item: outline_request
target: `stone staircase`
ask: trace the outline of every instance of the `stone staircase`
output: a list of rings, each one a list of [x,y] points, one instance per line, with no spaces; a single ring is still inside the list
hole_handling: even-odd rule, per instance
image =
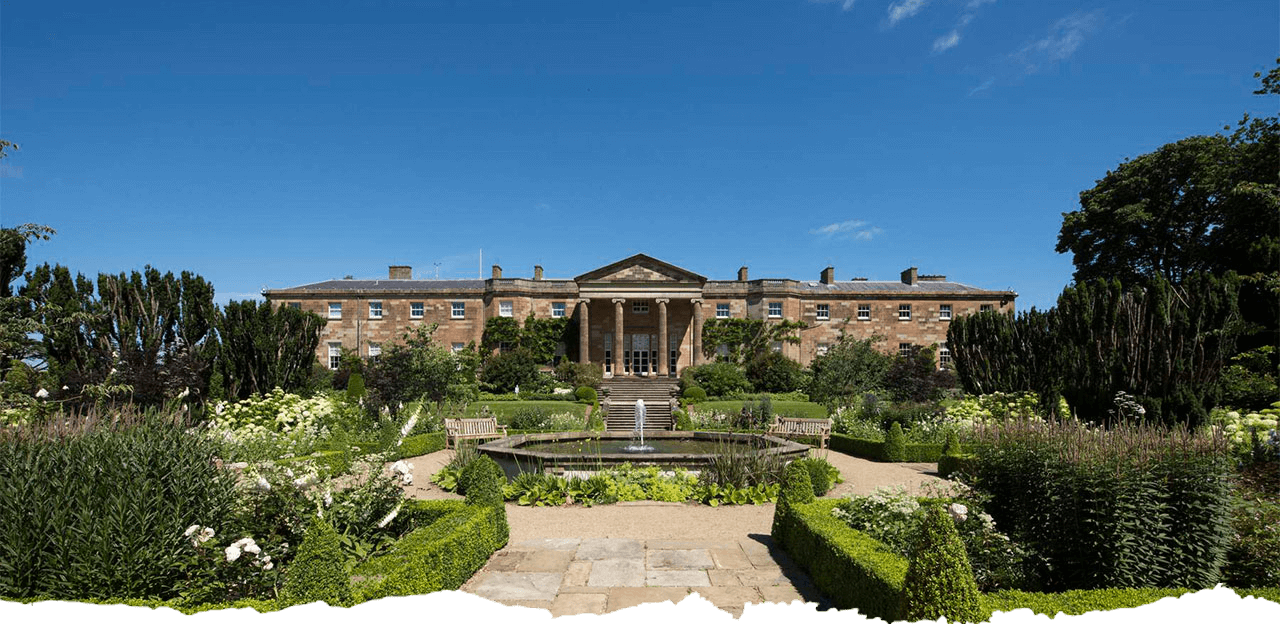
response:
[[[671,410],[671,400],[678,392],[678,382],[667,379],[618,378],[604,380],[601,386],[601,390],[608,388],[608,397],[601,402],[606,405],[605,423],[608,431],[632,431],[635,427],[635,404],[638,399],[643,399],[646,407],[645,430],[672,430],[674,426]]]

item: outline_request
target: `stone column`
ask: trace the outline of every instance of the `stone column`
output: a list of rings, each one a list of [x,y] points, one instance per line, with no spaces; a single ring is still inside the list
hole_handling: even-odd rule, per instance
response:
[[[579,318],[579,347],[580,353],[579,362],[585,364],[589,362],[589,334],[590,330],[589,319],[589,299],[579,299],[579,309],[580,313]]]
[[[623,317],[623,306],[625,299],[618,298],[612,300],[615,307],[615,320],[613,354],[612,358],[613,362],[613,376],[617,377],[625,374],[625,370],[623,354],[623,334],[624,330]]]
[[[668,311],[667,309],[668,299],[655,299],[658,306],[658,315],[659,330],[658,339],[659,345],[657,350],[658,358],[657,367],[658,375],[665,378],[669,376],[669,359],[670,351],[668,331]]]
[[[692,349],[693,347],[692,361],[693,365],[700,365],[703,363],[702,346],[702,326],[703,322],[702,303],[702,299],[692,299],[691,302],[693,306],[693,324]]]

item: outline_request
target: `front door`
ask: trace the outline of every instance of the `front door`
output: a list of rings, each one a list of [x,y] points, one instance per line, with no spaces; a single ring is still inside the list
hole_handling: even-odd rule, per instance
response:
[[[632,358],[632,370],[633,374],[646,375],[650,374],[650,336],[647,334],[636,334],[632,336],[631,360]]]

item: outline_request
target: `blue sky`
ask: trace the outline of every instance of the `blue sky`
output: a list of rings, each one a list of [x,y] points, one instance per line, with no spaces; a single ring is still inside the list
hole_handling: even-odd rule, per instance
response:
[[[749,0],[689,3],[555,2],[14,2],[0,5],[0,136],[21,145],[0,170],[0,224],[44,223],[59,233],[29,250],[29,265],[54,261],[88,274],[136,269],[193,270],[213,282],[220,301],[333,277],[385,277],[387,264],[410,264],[419,277],[471,278],[497,261],[508,275],[529,275],[537,263],[552,277],[571,277],[635,253],[646,253],[715,279],[729,279],[745,263],[753,276],[816,279],[823,266],[835,265],[837,278],[894,279],[908,265],[980,287],[1017,290],[1019,309],[1051,306],[1072,275],[1070,257],[1053,253],[1062,213],[1078,208],[1078,194],[1124,160],[1186,136],[1217,132],[1246,113],[1275,114],[1276,103],[1251,93],[1280,50],[1277,2],[922,0]]]

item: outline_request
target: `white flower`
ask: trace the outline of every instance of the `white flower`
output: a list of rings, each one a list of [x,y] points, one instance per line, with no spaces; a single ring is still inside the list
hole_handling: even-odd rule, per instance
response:
[[[200,525],[192,525],[187,528],[184,533],[184,537],[189,537],[193,534],[201,529]]]
[[[948,510],[952,517],[959,522],[963,522],[967,517],[968,509],[965,505],[958,503],[953,503],[949,506]]]
[[[263,570],[270,570],[274,567],[274,563],[269,561],[263,566]]]
[[[184,388],[184,390],[176,397],[179,401],[180,400],[186,397],[190,394],[189,388]]]
[[[271,486],[264,476],[258,476],[256,482],[256,487],[260,490],[265,492],[270,490]]]
[[[236,546],[238,548],[243,548],[246,546],[251,545],[255,543],[252,537],[245,537],[233,543],[233,546]]]
[[[69,390],[69,386],[65,385],[60,388],[65,391],[68,390]]]
[[[316,474],[307,474],[294,480],[294,485],[299,488],[304,488],[313,484],[316,480]]]
[[[323,500],[325,507],[329,507],[333,504],[333,500],[331,491],[326,490]]]
[[[378,523],[377,528],[384,528],[394,520],[400,510],[400,505],[396,505],[398,506],[394,509],[385,517]]]
[[[256,555],[260,554],[261,550],[259,546],[255,542],[250,541],[250,543],[243,547],[244,552]]]
[[[241,549],[234,545],[232,545],[227,547],[224,551],[228,562],[233,562],[237,560],[241,555]]]
[[[403,460],[399,460],[390,467],[393,474],[402,475],[409,474],[411,471],[411,466]]]
[[[215,531],[210,527],[206,527],[201,531],[201,536],[206,539],[210,539],[215,536]]]
[[[284,471],[286,475],[290,478],[292,478],[295,476],[291,468],[286,468]]]
[[[49,392],[44,388],[40,388],[35,395],[36,398],[44,399],[49,396]]]
[[[412,485],[413,481],[413,473],[409,473],[402,476],[402,484],[406,486]]]

